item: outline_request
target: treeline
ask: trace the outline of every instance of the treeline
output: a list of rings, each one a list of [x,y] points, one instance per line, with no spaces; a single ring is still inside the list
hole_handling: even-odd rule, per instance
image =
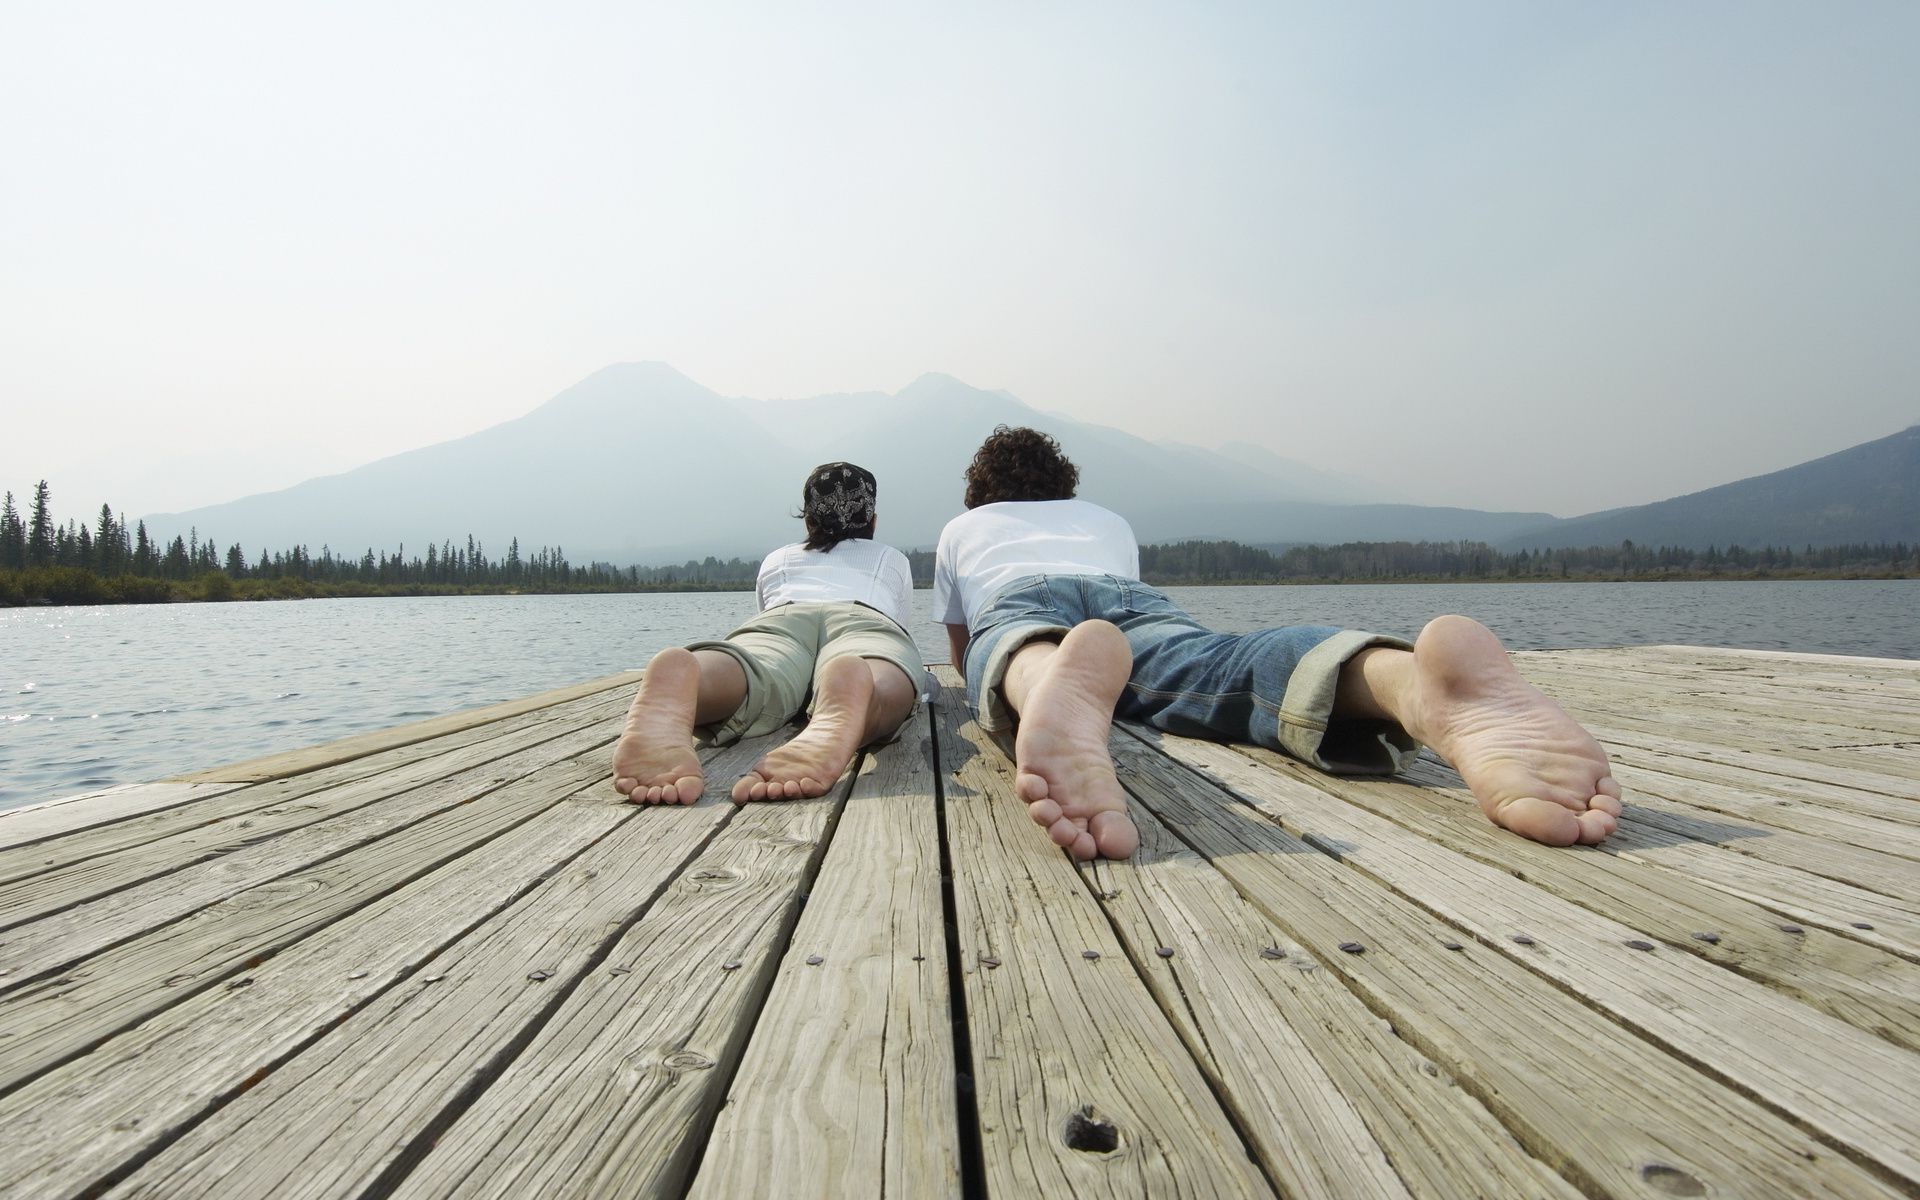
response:
[[[512,538],[504,555],[490,556],[479,540],[445,541],[408,556],[404,546],[392,554],[369,548],[358,556],[337,554],[326,545],[315,555],[304,545],[250,555],[238,543],[222,547],[195,531],[160,544],[139,520],[131,528],[105,504],[92,524],[54,521],[48,484],[41,481],[23,515],[10,491],[0,503],[0,604],[40,603],[73,604],[394,595],[741,590],[754,586],[759,561],[712,557],[666,566],[573,565],[558,546],[526,551]],[[1920,545],[1899,542],[1822,547],[1646,548],[1627,540],[1618,546],[1499,551],[1481,542],[1370,542],[1296,546],[1277,552],[1230,541],[1187,541],[1141,547],[1142,578],[1156,584],[1792,578],[1920,578]],[[933,582],[934,552],[916,549],[908,554],[914,581],[924,587]]]
[[[337,554],[325,545],[316,555],[304,545],[249,555],[242,546],[200,537],[197,529],[163,544],[150,536],[142,520],[130,527],[105,504],[92,524],[54,521],[48,484],[40,482],[23,516],[10,490],[0,502],[0,603],[47,602],[61,604],[366,596],[716,589],[753,586],[759,563],[709,558],[677,566],[618,568],[606,563],[571,565],[560,546],[524,551],[515,537],[504,555],[490,558],[483,544],[469,535],[462,544],[448,540],[408,557],[404,546],[392,554],[370,548],[358,556]]]
[[[1920,578],[1920,545],[1902,542],[1794,548],[1769,546],[1753,549],[1737,545],[1699,550],[1672,546],[1642,547],[1629,540],[1615,546],[1499,551],[1482,542],[1369,542],[1295,546],[1278,553],[1229,541],[1197,541],[1145,546],[1141,549],[1142,577],[1154,584],[1429,581],[1758,579],[1765,578]]]

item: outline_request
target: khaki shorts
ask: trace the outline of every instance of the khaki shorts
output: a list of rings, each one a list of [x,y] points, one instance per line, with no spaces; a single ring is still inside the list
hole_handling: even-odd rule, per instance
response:
[[[917,694],[925,667],[913,640],[901,627],[875,609],[853,602],[796,602],[763,611],[723,639],[690,643],[687,649],[721,651],[739,661],[747,677],[746,699],[727,721],[708,730],[716,746],[772,732],[810,709],[814,681],[821,666],[835,658],[854,656],[892,663],[903,671]]]

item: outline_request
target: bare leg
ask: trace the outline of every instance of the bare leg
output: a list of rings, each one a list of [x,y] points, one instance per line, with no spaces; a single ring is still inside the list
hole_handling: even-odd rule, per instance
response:
[[[1442,616],[1426,625],[1411,652],[1377,647],[1354,656],[1340,672],[1334,715],[1393,719],[1448,760],[1467,783],[1486,815],[1498,825],[1546,844],[1598,843],[1617,828],[1621,793],[1603,749],[1564,709],[1520,677],[1492,632],[1464,616]]]
[[[689,651],[678,647],[661,650],[650,663],[628,713],[625,728],[613,754],[614,788],[634,803],[693,803],[704,790],[704,776],[693,745],[693,727],[721,722],[734,713],[745,699],[747,680],[738,661],[726,653],[711,650]]]
[[[856,749],[892,734],[907,717],[918,697],[916,686],[897,665],[881,660],[844,656],[830,660],[818,671],[812,715],[803,731],[762,758],[753,770],[734,784],[731,795],[735,801],[820,797],[842,776]]]
[[[1013,655],[1001,690],[1020,720],[1015,741],[1016,789],[1035,821],[1048,829],[1051,839],[1080,859],[1129,857],[1138,846],[1138,831],[1127,812],[1126,797],[1117,780],[1107,745],[1113,711],[1131,672],[1132,654],[1125,635],[1112,623],[1096,620],[1076,625],[1060,643],[1030,642]]]

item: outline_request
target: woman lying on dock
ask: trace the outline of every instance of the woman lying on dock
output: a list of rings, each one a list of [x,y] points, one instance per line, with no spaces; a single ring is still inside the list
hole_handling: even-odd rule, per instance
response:
[[[812,470],[802,490],[807,540],[777,549],[764,560],[757,583],[760,613],[721,640],[662,650],[649,664],[613,755],[614,787],[632,802],[692,804],[704,791],[702,766],[691,745],[695,727],[709,728],[717,745],[771,733],[807,710],[811,716],[804,730],[769,753],[731,787],[733,801],[817,797],[834,785],[859,747],[892,735],[914,707],[924,667],[906,628],[911,582],[909,562],[898,549],[873,541],[877,484],[870,471],[837,461]]]
[[[1128,522],[1100,506],[1074,498],[1079,473],[1052,438],[1036,430],[998,427],[967,470],[966,512],[945,526],[937,551],[933,609],[947,629],[976,716],[986,730],[1015,727],[1016,789],[1054,841],[1082,859],[1131,856],[1139,838],[1108,752],[1109,723],[1116,715],[1178,734],[1262,745],[1333,772],[1394,774],[1425,742],[1451,763],[1495,824],[1548,844],[1598,843],[1616,828],[1621,796],[1604,750],[1569,714],[1521,678],[1493,633],[1465,616],[1443,616],[1429,623],[1416,641],[1329,627],[1296,626],[1231,636],[1207,630],[1138,577],[1138,546]]]

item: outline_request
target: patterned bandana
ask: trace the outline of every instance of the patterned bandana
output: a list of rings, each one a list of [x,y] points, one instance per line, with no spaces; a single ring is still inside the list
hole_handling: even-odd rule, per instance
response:
[[[861,467],[847,462],[831,462],[815,468],[809,475],[803,490],[803,513],[809,529],[834,540],[842,539],[857,531],[863,531],[874,524],[877,484],[873,474]]]

